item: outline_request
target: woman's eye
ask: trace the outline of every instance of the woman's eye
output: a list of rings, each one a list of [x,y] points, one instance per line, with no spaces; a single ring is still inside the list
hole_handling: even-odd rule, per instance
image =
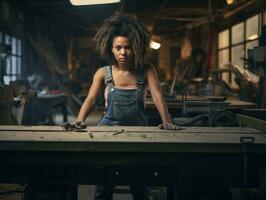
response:
[[[131,50],[131,47],[120,47],[118,46],[119,47],[114,47],[115,50],[119,51],[123,48],[123,49],[129,51],[127,50]]]

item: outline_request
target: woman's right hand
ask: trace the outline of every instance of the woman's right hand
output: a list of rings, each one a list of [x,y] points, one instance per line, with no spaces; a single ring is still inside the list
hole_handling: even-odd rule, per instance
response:
[[[61,126],[63,127],[65,131],[78,131],[86,128],[87,126],[84,122],[78,121],[74,122],[70,122],[72,123],[67,122],[62,124]]]

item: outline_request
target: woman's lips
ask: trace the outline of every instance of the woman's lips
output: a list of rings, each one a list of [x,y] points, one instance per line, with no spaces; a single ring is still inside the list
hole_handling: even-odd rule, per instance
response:
[[[127,58],[119,58],[120,61],[127,61]]]

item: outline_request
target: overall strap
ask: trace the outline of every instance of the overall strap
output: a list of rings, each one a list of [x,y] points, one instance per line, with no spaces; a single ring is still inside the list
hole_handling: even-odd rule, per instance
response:
[[[136,80],[137,94],[138,98],[142,103],[143,101],[143,93],[144,77],[144,72],[143,68],[139,67],[137,67],[136,72]],[[144,103],[140,104],[143,105],[144,105]]]
[[[136,72],[136,84],[137,88],[142,88],[144,81],[144,75],[143,68],[137,67]]]
[[[114,86],[112,74],[112,71],[111,66],[106,66],[104,67],[105,73],[105,83],[109,88],[113,88]]]

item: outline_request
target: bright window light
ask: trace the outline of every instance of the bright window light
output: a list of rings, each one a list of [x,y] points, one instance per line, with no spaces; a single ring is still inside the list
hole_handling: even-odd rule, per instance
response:
[[[160,48],[161,44],[153,41],[151,41],[150,45],[152,49],[156,49],[156,50]]]
[[[258,35],[256,34],[254,34],[250,36],[249,35],[248,40],[253,40],[258,38]]]
[[[104,4],[117,3],[121,1],[119,0],[70,0],[71,4],[75,6],[90,5]]]

